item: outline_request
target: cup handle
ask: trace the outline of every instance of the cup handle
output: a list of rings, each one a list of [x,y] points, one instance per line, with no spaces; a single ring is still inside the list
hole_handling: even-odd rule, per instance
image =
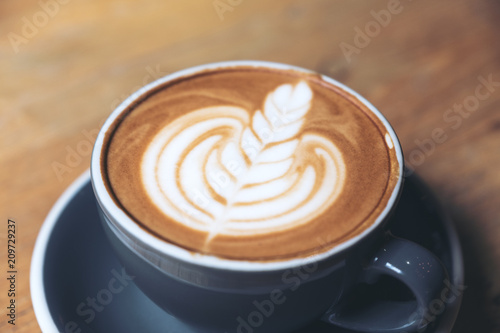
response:
[[[415,300],[398,303],[382,301],[360,309],[346,311],[342,312],[342,299],[337,306],[332,308],[322,317],[322,321],[347,329],[365,332],[379,333],[412,332],[422,332],[430,323],[435,316],[429,313],[432,309],[433,300],[438,299],[445,288],[448,275],[445,268],[437,257],[427,249],[411,241],[390,236],[390,238],[384,243],[364,270],[360,281],[372,284],[382,275],[388,275],[400,281],[406,285],[415,296]]]

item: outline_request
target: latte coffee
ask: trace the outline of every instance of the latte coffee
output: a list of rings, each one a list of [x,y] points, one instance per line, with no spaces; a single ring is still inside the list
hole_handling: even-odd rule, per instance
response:
[[[382,121],[359,99],[318,75],[301,71],[245,66],[234,66],[206,70],[173,79],[145,92],[118,117],[106,133],[101,156],[101,170],[106,180],[107,189],[119,207],[143,229],[161,239],[193,252],[229,259],[252,261],[274,261],[305,257],[325,251],[361,233],[372,225],[386,206],[399,179],[400,167],[391,137]]]

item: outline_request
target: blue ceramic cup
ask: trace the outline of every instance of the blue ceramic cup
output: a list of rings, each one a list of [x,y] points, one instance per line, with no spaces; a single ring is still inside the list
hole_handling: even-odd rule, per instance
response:
[[[117,204],[105,185],[105,177],[101,170],[101,156],[105,134],[118,116],[139,98],[156,87],[176,78],[208,69],[222,68],[226,66],[256,66],[310,72],[304,69],[282,64],[251,61],[238,61],[204,65],[171,74],[140,89],[120,105],[105,122],[96,140],[91,163],[91,179],[105,231],[118,256],[138,287],[152,300],[163,309],[200,332],[228,332],[242,333],[265,332],[291,332],[319,319],[336,326],[367,332],[415,332],[425,329],[427,322],[425,318],[431,303],[443,289],[447,273],[437,258],[423,247],[407,240],[394,238],[386,231],[386,224],[397,203],[403,184],[403,153],[397,137],[390,125],[380,112],[357,93],[328,77],[321,77],[326,81],[346,91],[366,106],[385,126],[394,146],[399,164],[399,179],[386,206],[370,227],[360,234],[335,247],[310,257],[271,262],[251,262],[225,259],[191,252],[156,237],[137,225]],[[343,311],[345,295],[360,283],[373,283],[382,276],[388,276],[402,283],[415,296],[395,306],[382,300],[347,312]]]

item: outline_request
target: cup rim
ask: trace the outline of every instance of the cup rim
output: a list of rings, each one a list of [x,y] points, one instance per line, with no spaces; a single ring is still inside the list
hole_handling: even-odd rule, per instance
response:
[[[282,270],[305,265],[312,262],[321,261],[339,253],[351,247],[369,235],[381,225],[396,203],[402,188],[404,176],[404,159],[401,145],[395,132],[385,117],[367,100],[355,91],[341,83],[329,77],[304,68],[275,62],[248,60],[239,60],[211,63],[192,67],[167,75],[148,84],[133,93],[118,106],[105,121],[97,136],[91,158],[91,180],[95,195],[99,204],[112,223],[121,230],[134,237],[139,242],[147,246],[149,250],[187,264],[218,269],[249,272]],[[272,261],[250,261],[222,258],[212,255],[195,253],[161,239],[148,232],[131,219],[116,203],[107,190],[101,169],[101,156],[105,135],[118,116],[124,111],[135,101],[146,93],[167,82],[203,71],[230,67],[262,67],[281,70],[291,70],[311,74],[319,75],[321,79],[341,89],[356,98],[380,120],[389,134],[393,144],[399,165],[399,176],[386,205],[373,223],[361,233],[323,252],[306,257]]]

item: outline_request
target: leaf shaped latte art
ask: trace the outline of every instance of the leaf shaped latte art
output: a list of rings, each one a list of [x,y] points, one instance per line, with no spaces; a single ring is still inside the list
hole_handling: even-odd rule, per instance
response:
[[[302,81],[295,85],[285,84],[278,87],[265,98],[263,109],[251,113],[239,107],[227,106],[216,106],[199,109],[181,116],[162,129],[154,138],[145,152],[141,166],[143,184],[151,200],[166,216],[190,227],[207,233],[207,243],[219,234],[234,235],[248,235],[268,233],[295,227],[307,223],[323,213],[335,201],[342,189],[345,177],[345,167],[341,152],[332,142],[319,134],[304,132],[303,127],[313,99],[313,93],[306,82]]]

